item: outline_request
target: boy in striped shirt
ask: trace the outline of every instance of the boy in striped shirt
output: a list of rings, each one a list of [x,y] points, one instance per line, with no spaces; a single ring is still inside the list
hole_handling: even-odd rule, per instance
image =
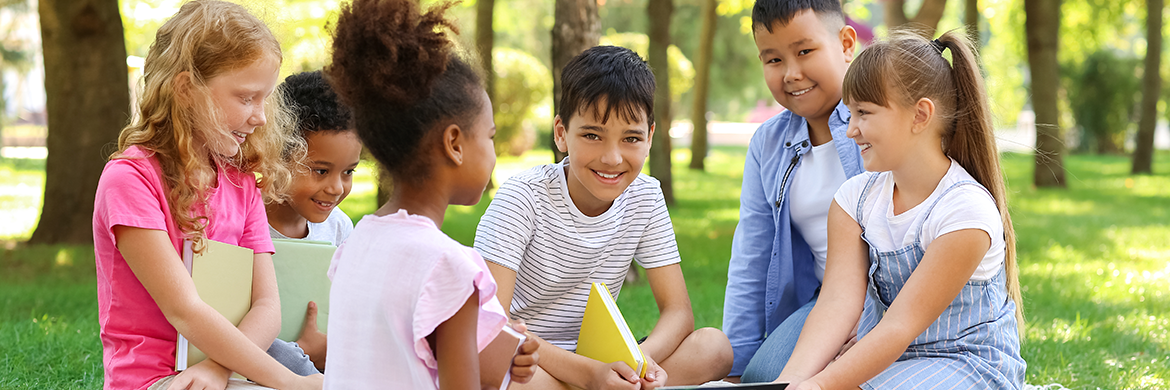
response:
[[[646,63],[635,53],[622,47],[601,46],[588,49],[568,63],[562,73],[563,92],[553,131],[556,145],[569,156],[559,163],[535,167],[510,178],[500,188],[479,224],[474,247],[483,255],[500,289],[496,294],[513,319],[523,319],[542,346],[538,374],[524,388],[653,388],[665,385],[697,384],[722,378],[730,371],[732,356],[730,343],[722,331],[710,327],[696,330],[671,223],[658,180],[640,173],[648,154],[654,129],[653,118],[654,77]],[[605,282],[616,299],[632,260],[644,268],[660,312],[659,321],[640,346],[650,364],[643,379],[622,362],[608,364],[574,354],[591,282]]]

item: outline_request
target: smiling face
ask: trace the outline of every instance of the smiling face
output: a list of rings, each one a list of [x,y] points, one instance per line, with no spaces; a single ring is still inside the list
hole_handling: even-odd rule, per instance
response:
[[[346,198],[352,187],[353,175],[359,161],[362,146],[355,131],[318,131],[308,133],[305,137],[308,152],[305,167],[296,170],[291,191],[289,205],[298,215],[310,222],[317,223],[324,222],[341,201]]]
[[[838,31],[829,27],[811,9],[798,12],[788,24],[774,23],[770,32],[763,26],[757,26],[754,30],[754,36],[767,85],[777,102],[794,113],[811,121],[825,121],[841,99],[841,87],[848,65],[851,61],[856,40],[856,34],[851,27],[845,26]]]
[[[596,216],[607,210],[615,199],[631,184],[641,171],[650,150],[654,127],[647,123],[645,112],[638,108],[638,120],[632,123],[614,112],[604,124],[600,115],[604,115],[606,102],[602,100],[596,103],[599,107],[586,107],[573,115],[567,124],[558,116],[555,121],[554,135],[558,150],[568,153],[569,162],[565,172],[570,197],[579,210],[586,215]]]
[[[917,143],[913,141],[914,135],[912,129],[915,125],[915,110],[894,104],[889,107],[867,102],[854,102],[848,105],[852,115],[849,123],[847,135],[859,145],[865,170],[872,172],[890,171],[901,167],[906,160],[906,156],[919,155],[912,150]]]
[[[274,90],[278,80],[279,61],[269,56],[264,56],[247,66],[220,74],[207,81],[207,87],[211,98],[219,112],[219,120],[218,129],[204,129],[203,137],[210,152],[226,158],[239,154],[240,145],[246,141],[247,136],[253,133],[257,127],[263,126],[267,121],[265,114],[265,100]]]

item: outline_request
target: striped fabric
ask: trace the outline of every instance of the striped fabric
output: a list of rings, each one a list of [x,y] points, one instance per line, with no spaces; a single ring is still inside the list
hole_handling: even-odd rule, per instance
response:
[[[558,347],[574,352],[589,289],[589,282],[605,282],[616,299],[632,260],[646,268],[655,268],[680,262],[673,229],[658,180],[642,174],[616,199],[610,209],[596,217],[585,216],[575,206],[568,195],[564,167],[563,163],[538,166],[513,176],[502,185],[478,225],[474,246],[486,260],[518,272],[510,309],[511,316],[526,321],[529,330]]]
[[[989,280],[969,281],[936,321],[912,342],[906,351],[887,369],[861,386],[866,389],[1018,389],[1023,385],[1026,364],[1020,356],[1015,304],[1006,291],[1006,278],[1002,270]],[[870,278],[867,296],[857,337],[862,338],[876,326],[925,254],[924,248],[917,242],[895,251],[881,252],[870,245]],[[862,194],[857,210],[858,221],[862,221],[864,200],[878,175],[873,175]],[[980,185],[973,181],[964,181],[947,188],[943,194],[964,185]],[[939,196],[925,212],[930,213],[944,196]],[[862,238],[865,239],[865,228],[862,222]],[[920,224],[917,237],[922,236]]]

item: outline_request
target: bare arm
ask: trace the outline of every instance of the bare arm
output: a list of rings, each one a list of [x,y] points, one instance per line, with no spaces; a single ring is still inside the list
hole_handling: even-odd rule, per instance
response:
[[[854,387],[879,374],[891,364],[904,352],[911,342],[931,325],[955,298],[972,275],[991,245],[990,237],[984,230],[966,229],[944,234],[933,241],[922,260],[876,327],[832,365],[811,379],[824,388]]]
[[[136,228],[118,225],[112,228],[118,249],[135,275],[158,305],[166,318],[176,329],[215,361],[261,384],[279,388],[303,388],[314,384],[309,379],[315,379],[316,387],[320,386],[320,377],[313,378],[297,376],[270,357],[242,332],[198,297],[194,284],[174,249],[165,231]],[[271,273],[270,260],[268,266]]]
[[[478,292],[473,290],[472,294],[455,315],[438,325],[432,334],[428,336],[434,346],[434,353],[437,360],[440,388],[445,389],[480,389],[479,365],[476,334],[478,315]]]
[[[834,201],[831,206],[828,217],[828,254],[823,286],[817,302],[806,321],[792,355],[777,381],[796,383],[811,377],[822,371],[837,354],[857,323],[863,308],[868,281],[868,245],[861,239],[861,227]]]
[[[660,361],[671,355],[687,336],[694,331],[694,319],[690,300],[681,268],[678,263],[670,265],[646,270],[646,274],[660,313],[660,318],[641,347],[643,351],[656,361]]]
[[[540,357],[538,363],[539,367],[556,379],[579,388],[607,388],[606,383],[622,385],[634,390],[638,385],[637,375],[624,363],[607,364],[572,353],[549,343],[541,338],[529,333],[539,344]],[[509,310],[515,288],[516,272],[492,262],[486,262],[497,284],[497,297],[505,311]],[[618,373],[622,368],[626,370]]]

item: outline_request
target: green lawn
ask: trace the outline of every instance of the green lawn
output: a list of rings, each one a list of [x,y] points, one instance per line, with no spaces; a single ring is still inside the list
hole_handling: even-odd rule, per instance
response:
[[[1072,156],[1067,159],[1069,190],[1051,190],[1031,188],[1031,156],[1010,154],[1003,157],[1008,174],[1013,218],[1016,226],[1027,317],[1023,354],[1029,365],[1027,381],[1032,384],[1060,383],[1072,389],[1157,389],[1170,387],[1170,277],[1170,152],[1157,155],[1156,176],[1130,176],[1128,157]],[[0,241],[0,388],[100,388],[102,373],[96,309],[93,255],[90,247],[27,247],[12,241]],[[686,170],[689,150],[677,150],[675,156],[675,192],[678,202],[671,210],[698,326],[720,326],[728,256],[738,212],[738,196],[744,153],[742,148],[715,148],[708,160],[708,172]],[[31,187],[43,182],[43,163],[0,161],[0,221],[11,216],[10,210],[40,206],[39,196],[10,190],[22,182]],[[636,334],[648,334],[657,316],[649,287],[643,282],[626,286],[618,301]],[[478,219],[487,204],[487,199],[474,207],[450,207],[443,229],[462,243],[471,244]],[[369,166],[342,208],[355,218],[376,209]],[[552,160],[548,151],[499,160],[497,180],[523,168]],[[0,235],[20,240],[32,230]]]

